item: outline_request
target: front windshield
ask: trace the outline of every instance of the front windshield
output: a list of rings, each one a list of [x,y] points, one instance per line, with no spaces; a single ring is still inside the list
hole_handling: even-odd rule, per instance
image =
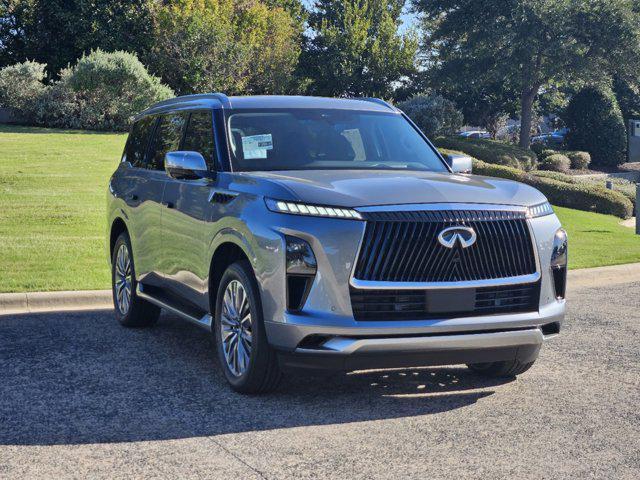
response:
[[[276,110],[241,110],[231,111],[227,121],[232,162],[234,171],[312,170],[321,169],[372,169],[448,171],[434,151],[415,129],[398,113],[378,113],[343,110],[297,109],[280,109]]]

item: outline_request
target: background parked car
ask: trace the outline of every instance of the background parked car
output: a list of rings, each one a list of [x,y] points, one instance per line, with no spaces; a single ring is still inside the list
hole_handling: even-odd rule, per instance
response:
[[[547,146],[553,147],[557,147],[561,146],[564,142],[567,131],[567,129],[563,129],[561,130],[557,130],[552,132],[539,135],[532,137],[531,142],[534,143],[541,143]]]
[[[459,135],[460,136],[467,138],[491,138],[491,136],[488,131],[476,130],[471,130],[473,131],[460,132]]]

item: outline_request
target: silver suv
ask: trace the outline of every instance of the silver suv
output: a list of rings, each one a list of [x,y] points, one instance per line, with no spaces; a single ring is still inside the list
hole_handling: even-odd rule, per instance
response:
[[[235,390],[250,394],[274,389],[287,367],[348,370],[465,363],[480,375],[515,376],[532,366],[544,340],[558,333],[564,316],[567,261],[567,237],[546,198],[538,190],[511,181],[470,175],[470,159],[443,157],[405,114],[381,100],[298,97],[227,97],[221,93],[177,98],[155,105],[135,118],[120,165],[108,183],[108,239],[116,317],[124,327],[152,326],[163,308],[213,333],[224,375]]]

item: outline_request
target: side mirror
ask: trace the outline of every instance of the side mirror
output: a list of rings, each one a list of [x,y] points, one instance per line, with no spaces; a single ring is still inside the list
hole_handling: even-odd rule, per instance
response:
[[[448,154],[444,157],[454,173],[464,173],[468,174],[472,173],[472,158],[468,156],[464,155],[454,154]]]
[[[170,177],[177,179],[197,179],[209,176],[208,167],[203,157],[200,153],[192,151],[174,151],[166,154],[164,161],[165,170]]]

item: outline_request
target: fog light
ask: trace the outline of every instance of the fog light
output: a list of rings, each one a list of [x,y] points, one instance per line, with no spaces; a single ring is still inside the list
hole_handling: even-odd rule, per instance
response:
[[[565,298],[566,292],[567,267],[568,261],[568,248],[567,235],[565,230],[561,228],[556,233],[554,237],[553,248],[551,259],[551,268],[554,284],[555,293],[557,299],[561,299]]]
[[[311,246],[305,240],[295,237],[285,235],[286,247],[287,298],[287,308],[294,311],[301,310],[305,303],[307,298],[317,270],[317,262]]]
[[[317,264],[315,256],[309,244],[304,240],[296,237],[286,236],[286,264],[287,274],[304,275],[315,275],[317,268]]]

